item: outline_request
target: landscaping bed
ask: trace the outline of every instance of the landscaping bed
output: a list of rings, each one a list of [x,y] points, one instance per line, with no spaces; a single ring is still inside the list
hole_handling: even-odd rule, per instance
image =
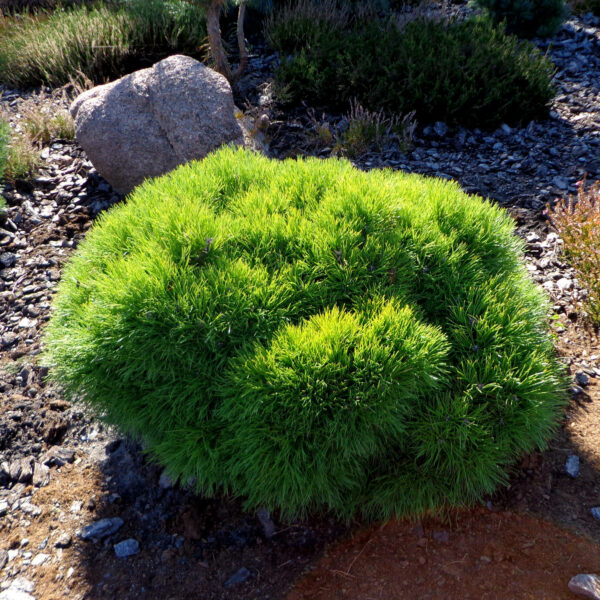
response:
[[[413,575],[413,596],[450,597],[449,587],[466,592],[467,564],[488,580],[492,571],[506,579],[518,568],[535,570],[538,575],[511,588],[472,589],[487,598],[532,597],[569,598],[568,577],[599,565],[582,561],[600,541],[600,523],[589,511],[600,503],[597,492],[600,475],[600,389],[600,347],[595,329],[587,324],[581,303],[584,293],[560,252],[561,244],[542,214],[547,202],[576,190],[576,184],[586,172],[590,180],[600,177],[600,74],[600,19],[588,17],[569,20],[551,41],[549,53],[558,68],[559,94],[552,104],[550,119],[488,132],[447,127],[443,122],[418,127],[413,149],[365,153],[355,161],[364,170],[382,166],[457,180],[466,191],[489,197],[507,208],[517,220],[518,234],[528,243],[528,270],[552,297],[556,318],[552,321],[559,353],[574,378],[570,405],[560,430],[547,451],[528,456],[512,471],[510,488],[499,490],[483,508],[453,517],[449,523],[425,521],[420,525],[391,523],[372,536],[363,532],[359,523],[344,523],[326,514],[296,521],[242,510],[240,502],[229,498],[205,499],[173,485],[158,467],[149,463],[138,447],[96,421],[84,410],[64,400],[59,389],[46,382],[46,369],[38,363],[41,333],[50,314],[50,302],[65,262],[100,212],[122,200],[95,171],[75,143],[55,139],[43,149],[41,173],[31,181],[19,181],[3,190],[9,208],[0,233],[0,328],[0,391],[4,401],[0,428],[0,585],[11,590],[20,587],[37,599],[68,598],[283,598],[303,572],[315,566],[328,543],[355,537],[318,568],[311,581],[330,576],[332,580],[318,583],[325,598],[346,588],[346,597],[364,598],[376,588],[355,588],[356,583],[374,585],[378,577],[368,567],[377,556],[371,544],[389,551],[390,537],[397,541],[405,535],[407,551],[395,561]],[[277,158],[309,154],[328,157],[335,149],[314,142],[313,129],[324,122],[332,126],[344,117],[300,108],[284,111],[265,102],[262,110],[269,114],[270,154]],[[245,84],[252,102],[269,95],[259,86],[270,73],[273,55],[253,56]],[[526,512],[592,540],[585,542],[544,525],[538,543],[528,547],[525,537],[536,530],[535,521],[506,511]],[[105,517],[124,521],[117,531],[96,541],[83,540],[84,527]],[[1,101],[15,125],[23,92],[4,88]],[[128,558],[116,557],[112,544],[135,538],[141,551]],[[566,472],[565,463],[572,454],[580,458],[580,472],[575,478]],[[488,527],[502,532],[488,550],[481,541]],[[309,582],[290,598],[319,597]],[[540,579],[553,573],[556,593]],[[540,548],[538,563],[530,555]]]

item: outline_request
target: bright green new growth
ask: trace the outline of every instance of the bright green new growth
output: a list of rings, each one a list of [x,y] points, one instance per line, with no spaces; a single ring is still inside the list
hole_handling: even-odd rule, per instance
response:
[[[543,444],[552,431],[563,401],[564,381],[545,328],[547,300],[526,274],[510,217],[489,203],[464,194],[456,184],[388,171],[360,172],[345,161],[312,159],[276,162],[247,151],[226,148],[138,188],[125,203],[102,216],[66,269],[46,336],[47,358],[53,373],[71,395],[78,394],[123,431],[145,440],[147,450],[178,479],[194,479],[198,490],[211,495],[222,489],[245,497],[248,506],[280,507],[286,516],[326,508],[346,517],[361,513],[371,519],[418,513],[473,501],[506,480],[505,468],[523,453]]]

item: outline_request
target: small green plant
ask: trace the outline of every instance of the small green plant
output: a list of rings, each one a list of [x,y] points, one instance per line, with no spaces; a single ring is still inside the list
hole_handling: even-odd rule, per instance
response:
[[[312,104],[344,110],[353,97],[366,109],[375,113],[382,110],[387,114],[404,114],[415,111],[418,120],[425,123],[440,120],[452,124],[477,127],[494,127],[503,122],[514,123],[524,122],[547,115],[549,102],[555,93],[551,80],[554,70],[552,63],[527,42],[522,42],[486,21],[449,22],[437,19],[420,19],[400,25],[372,20],[345,29],[331,21],[314,21],[309,33],[297,34],[293,20],[283,21],[283,28],[275,15],[269,30],[269,38],[281,55],[281,63],[277,71],[277,90],[284,90],[289,101],[296,102],[309,98]],[[381,59],[382,48],[386,53],[386,60]]]
[[[552,432],[564,400],[564,379],[547,330],[548,300],[528,276],[510,216],[490,203],[464,194],[457,184],[390,171],[361,172],[345,161],[308,159],[273,161],[249,151],[224,147],[201,162],[192,162],[159,179],[143,184],[121,205],[102,215],[64,272],[46,337],[46,362],[68,395],[81,398],[126,433],[144,439],[147,451],[177,479],[194,479],[198,490],[211,495],[223,489],[244,497],[247,505],[281,509],[286,517],[326,508],[346,517],[361,513],[370,519],[418,513],[472,502],[507,480],[505,469],[523,453],[543,444]]]
[[[495,23],[505,22],[507,31],[522,37],[548,37],[555,33],[566,18],[568,13],[564,0],[474,0],[475,5],[484,9]]]
[[[396,116],[388,117],[381,110],[377,112],[368,111],[354,99],[351,103],[351,110],[347,116],[348,126],[341,134],[340,147],[341,151],[350,157],[355,158],[371,150],[381,151],[385,147],[396,141],[401,151],[405,151],[412,142],[416,125],[413,112],[403,117]]]
[[[36,144],[26,135],[13,134],[7,152],[7,158],[4,173],[4,178],[9,181],[14,181],[20,179],[27,179],[34,175],[41,164],[40,151]]]
[[[600,323],[600,190],[598,182],[586,189],[585,180],[580,183],[576,201],[572,196],[567,200],[563,199],[557,203],[553,210],[548,206],[549,219],[564,243],[564,251],[574,267],[578,277],[588,291],[587,304],[587,309],[590,316],[596,323]]]
[[[20,122],[24,134],[34,143],[38,145],[46,144],[54,140],[71,140],[75,137],[73,120],[69,112],[65,108],[53,109],[51,104],[45,102],[47,96],[43,93],[34,99],[22,102],[20,106],[20,112],[22,116]]]
[[[10,140],[10,127],[9,123],[0,117],[0,179],[2,179],[6,166],[8,155],[8,148]]]

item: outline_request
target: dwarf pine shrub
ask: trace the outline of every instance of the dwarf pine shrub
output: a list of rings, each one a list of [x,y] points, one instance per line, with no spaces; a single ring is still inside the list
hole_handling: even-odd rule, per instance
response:
[[[65,270],[46,335],[47,365],[69,395],[80,397],[125,432],[144,440],[147,451],[177,479],[193,480],[204,495],[224,490],[246,497],[247,506],[279,507],[287,516],[325,508],[347,517],[360,513],[371,518],[410,514],[474,501],[506,480],[505,468],[523,453],[543,444],[553,430],[563,399],[563,380],[545,326],[547,303],[542,291],[528,278],[510,217],[490,203],[463,193],[457,184],[389,171],[360,172],[345,161],[308,159],[277,162],[247,151],[226,148],[136,189],[127,202],[102,215]]]
[[[482,7],[495,23],[505,22],[508,31],[522,37],[545,37],[553,35],[567,17],[568,11],[564,0],[474,0],[475,5]]]
[[[335,13],[330,11],[322,15],[314,8],[311,20],[304,13],[291,11],[278,13],[269,22],[267,36],[274,48],[280,52],[281,62],[276,74],[278,88],[285,99],[292,102],[310,100],[311,104],[345,110],[353,97],[368,110],[404,114],[415,111],[418,122],[443,121],[464,126],[493,128],[503,122],[520,123],[547,116],[549,102],[554,94],[551,78],[554,71],[553,64],[529,43],[522,42],[485,20],[456,22],[420,18],[400,26],[392,22],[381,22],[372,19],[348,26],[348,15],[340,9]]]

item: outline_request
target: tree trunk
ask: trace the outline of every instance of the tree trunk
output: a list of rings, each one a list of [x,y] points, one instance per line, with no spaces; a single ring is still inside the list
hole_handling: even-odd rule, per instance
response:
[[[237,27],[237,40],[239,51],[239,63],[238,67],[233,75],[233,81],[237,81],[246,69],[248,62],[248,54],[245,41],[244,30],[244,22],[247,0],[241,0],[238,8]]]
[[[232,80],[232,73],[225,52],[222,41],[219,19],[221,10],[225,0],[211,0],[207,10],[207,30],[210,48],[215,70],[222,74],[231,82]]]

